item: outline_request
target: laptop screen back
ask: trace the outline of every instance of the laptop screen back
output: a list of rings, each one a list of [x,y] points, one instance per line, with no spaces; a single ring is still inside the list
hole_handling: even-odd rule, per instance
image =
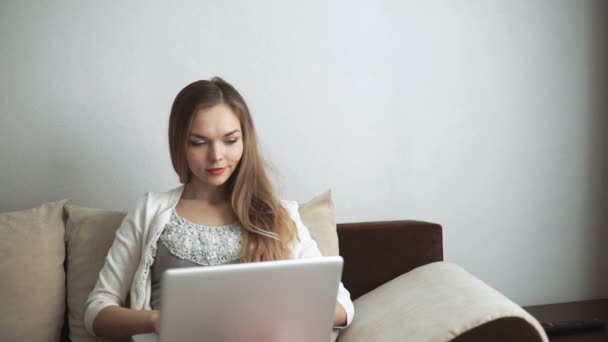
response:
[[[343,260],[339,257],[329,257],[226,265],[166,270],[162,280],[160,342],[176,341],[277,342],[281,341],[300,342],[328,341],[332,327]]]

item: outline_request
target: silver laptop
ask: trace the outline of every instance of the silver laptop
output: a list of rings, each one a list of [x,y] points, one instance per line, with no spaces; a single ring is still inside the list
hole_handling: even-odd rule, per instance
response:
[[[343,261],[340,256],[316,258],[175,269],[167,270],[162,279],[161,313],[160,318],[160,337],[150,334],[134,336],[134,341],[226,342],[327,342],[330,338],[334,317],[338,288],[342,271]]]

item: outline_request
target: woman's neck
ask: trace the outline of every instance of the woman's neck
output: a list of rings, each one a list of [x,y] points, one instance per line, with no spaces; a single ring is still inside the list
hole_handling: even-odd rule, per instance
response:
[[[189,200],[200,201],[211,205],[215,205],[224,204],[230,200],[229,196],[226,189],[226,186],[214,187],[205,186],[194,181],[185,184],[184,192],[182,195],[182,199]]]

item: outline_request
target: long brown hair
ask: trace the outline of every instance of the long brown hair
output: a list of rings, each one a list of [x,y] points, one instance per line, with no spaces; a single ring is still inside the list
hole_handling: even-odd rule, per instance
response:
[[[172,105],[169,124],[169,145],[173,166],[182,184],[186,184],[191,180],[192,174],[188,166],[186,158],[188,139],[195,114],[200,110],[210,108],[219,104],[226,104],[240,120],[243,138],[243,155],[235,171],[227,181],[227,187],[230,194],[232,208],[242,226],[242,261],[247,262],[289,259],[291,255],[290,243],[297,238],[295,223],[283,206],[273,184],[267,174],[264,162],[260,154],[256,132],[249,110],[243,98],[234,87],[219,77],[214,77],[210,81],[202,80],[191,83],[179,92]]]

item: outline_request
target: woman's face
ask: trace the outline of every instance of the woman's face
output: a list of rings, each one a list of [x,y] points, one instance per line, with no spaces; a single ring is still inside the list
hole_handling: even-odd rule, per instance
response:
[[[225,104],[220,104],[213,107],[198,111],[195,115],[188,142],[187,159],[188,165],[192,173],[193,180],[204,185],[215,187],[223,185],[235,171],[243,154],[242,128],[239,120],[235,113]]]

